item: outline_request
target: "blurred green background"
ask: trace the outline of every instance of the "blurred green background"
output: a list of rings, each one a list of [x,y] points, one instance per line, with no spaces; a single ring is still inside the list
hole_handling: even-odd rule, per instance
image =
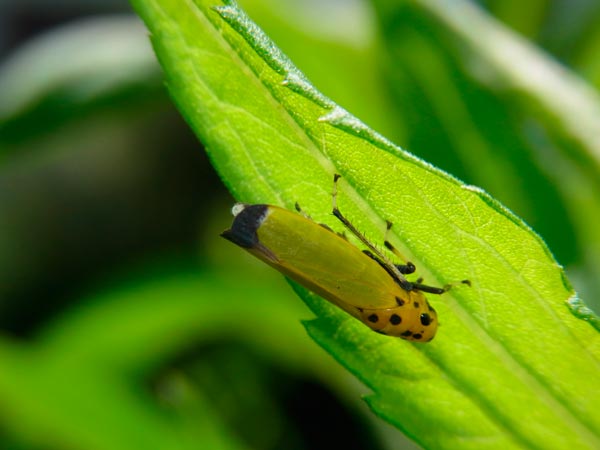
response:
[[[227,449],[414,448],[401,434],[372,415],[358,398],[367,391],[307,337],[300,322],[312,315],[280,276],[217,236],[230,222],[231,198],[224,189],[202,149],[169,100],[144,29],[125,1],[2,1],[0,11],[0,449]],[[239,2],[321,91],[402,147],[469,183],[483,187],[540,233],[584,299],[596,310],[600,309],[599,155],[556,127],[556,112],[535,101],[535,96],[496,81],[503,68],[488,66],[447,26],[418,2],[375,0],[302,1],[246,0]],[[592,0],[532,1],[479,1],[481,8],[587,82],[592,90],[600,84],[600,3]],[[599,120],[581,107],[582,118]]]

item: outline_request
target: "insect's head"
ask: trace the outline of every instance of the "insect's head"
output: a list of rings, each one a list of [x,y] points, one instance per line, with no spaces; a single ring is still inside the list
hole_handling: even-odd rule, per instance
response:
[[[402,298],[396,297],[397,306],[392,308],[372,310],[364,309],[360,311],[360,318],[365,324],[378,333],[417,342],[428,342],[432,340],[436,333],[438,325],[438,320],[436,311],[429,303],[422,293],[415,291],[410,291]]]

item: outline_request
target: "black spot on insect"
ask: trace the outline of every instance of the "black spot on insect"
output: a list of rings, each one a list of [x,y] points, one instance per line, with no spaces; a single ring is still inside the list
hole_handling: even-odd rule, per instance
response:
[[[395,299],[398,306],[404,306],[405,302],[404,300],[396,296]]]
[[[367,319],[371,322],[374,323],[378,322],[379,318],[377,314],[370,314]]]
[[[409,330],[404,331],[406,332],[401,333],[401,336],[406,337],[408,337],[412,335],[412,332]]]
[[[415,308],[419,308],[420,306],[419,302],[416,302],[416,300],[413,304]]]
[[[396,314],[392,314],[390,318],[390,323],[393,325],[397,325],[401,323],[402,321],[402,319],[400,315]]]
[[[412,335],[412,338],[416,340],[418,340],[422,338],[422,335],[418,333],[416,333]]]
[[[432,320],[429,314],[425,313],[424,313],[420,315],[420,321],[422,325],[427,326],[431,324]]]
[[[364,311],[363,308],[357,307],[357,310],[361,313]]]

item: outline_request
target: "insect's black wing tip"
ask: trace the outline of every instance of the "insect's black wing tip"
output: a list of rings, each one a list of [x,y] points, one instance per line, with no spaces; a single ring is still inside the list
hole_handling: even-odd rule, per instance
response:
[[[257,231],[267,215],[268,205],[246,205],[236,213],[231,229],[224,230],[221,234],[222,237],[244,248],[254,248],[258,243]]]
[[[222,232],[221,232],[219,236],[231,241],[232,241],[232,231],[231,229],[227,229]]]

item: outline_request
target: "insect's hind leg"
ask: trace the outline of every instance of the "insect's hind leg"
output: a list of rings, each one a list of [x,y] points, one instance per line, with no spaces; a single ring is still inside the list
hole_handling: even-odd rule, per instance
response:
[[[407,291],[416,290],[439,295],[445,293],[457,284],[462,284],[471,285],[470,280],[463,280],[458,283],[448,284],[442,288],[422,284],[420,279],[413,283],[404,278],[404,274],[414,273],[416,268],[412,262],[406,260],[394,246],[388,241],[386,235],[385,246],[396,255],[407,263],[404,265],[396,265],[392,263],[370,242],[346,219],[337,207],[337,183],[341,175],[335,173],[332,195],[332,205],[333,215],[344,224],[344,226],[372,251],[362,251],[367,255],[379,263],[401,287]],[[392,223],[387,220],[387,230],[391,229]]]
[[[395,264],[399,271],[403,274],[411,274],[415,272],[416,266],[411,262],[395,247],[391,243],[388,239],[388,235],[393,225],[389,220],[386,223],[386,231],[384,240],[384,244],[386,248],[403,261],[406,261],[406,264]]]
[[[436,287],[432,286],[424,285],[420,283],[412,283],[414,289],[419,291],[440,295],[444,293],[448,290],[450,288],[446,286],[443,288]]]
[[[382,268],[388,272],[392,278],[396,279],[396,275],[395,274],[388,266],[388,265],[377,256],[373,254],[370,250],[362,250],[363,253],[378,263]],[[396,267],[398,267],[397,264]]]
[[[425,285],[420,283],[421,282],[412,283],[413,289],[417,290],[430,293],[439,295],[444,293],[448,291],[457,285],[461,284],[465,284],[471,287],[471,282],[468,280],[462,280],[456,283],[447,284],[442,288]],[[421,279],[417,281],[422,281]]]
[[[387,233],[392,226],[392,222],[388,221],[387,222],[385,246],[393,252],[393,253],[404,261],[407,261],[405,265],[396,265],[392,263],[357,230],[340,211],[337,205],[337,182],[341,176],[339,174],[335,174],[332,196],[332,203],[333,215],[339,220],[362,242],[373,252],[368,255],[370,256],[377,255],[377,260],[382,266],[387,265],[386,270],[389,270],[389,266],[394,266],[400,274],[412,274],[416,269],[415,265],[404,258],[401,254],[387,239]],[[401,277],[403,287],[408,282]],[[392,275],[396,278],[400,277]]]
[[[413,284],[404,278],[402,274],[403,270],[414,271],[414,265],[401,266],[399,267],[390,262],[388,258],[382,253],[361,233],[351,223],[341,212],[337,206],[337,183],[341,175],[335,173],[332,194],[332,212],[335,217],[343,223],[345,227],[370,249],[370,252],[364,252],[369,256],[377,261],[392,277],[402,288],[408,291],[413,290]]]
[[[382,260],[387,263],[386,258],[367,240],[365,236],[363,236],[341,212],[337,206],[337,183],[341,175],[335,173],[334,178],[332,197],[332,212],[334,216],[344,224],[344,226],[362,242],[376,255]]]
[[[376,255],[379,259],[385,263],[385,264],[392,265],[382,253],[361,233],[355,228],[352,224],[341,212],[337,206],[337,183],[341,175],[335,173],[332,195],[332,212],[335,217],[343,223],[345,227],[373,252],[372,254]]]

